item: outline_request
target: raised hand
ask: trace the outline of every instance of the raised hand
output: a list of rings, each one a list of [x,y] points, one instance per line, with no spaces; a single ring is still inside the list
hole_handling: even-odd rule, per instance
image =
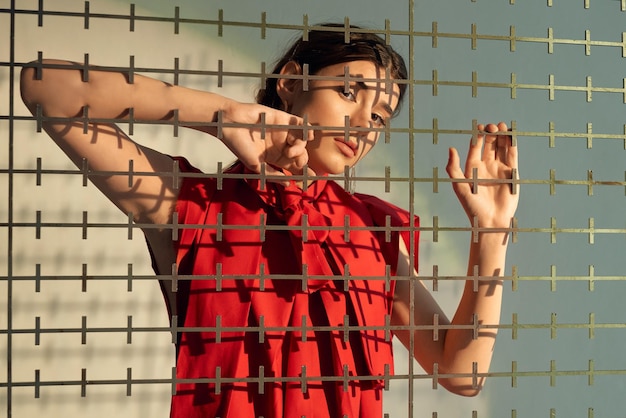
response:
[[[314,138],[313,128],[305,125],[303,119],[285,112],[257,104],[247,104],[232,101],[222,110],[221,123],[221,134],[218,127],[218,135],[222,141],[239,159],[245,166],[256,173],[260,173],[262,165],[267,163],[265,171],[268,175],[285,175],[278,169],[284,169],[294,174],[301,174],[308,161],[306,143]]]
[[[450,148],[448,163],[446,169],[451,179],[458,180],[453,182],[453,188],[460,202],[472,223],[474,218],[478,218],[478,226],[486,228],[508,228],[517,207],[519,195],[518,190],[514,193],[511,180],[518,167],[518,158],[517,147],[512,144],[512,139],[504,122],[498,124],[478,125],[479,134],[470,144],[464,170],[461,169],[458,152],[454,148]]]

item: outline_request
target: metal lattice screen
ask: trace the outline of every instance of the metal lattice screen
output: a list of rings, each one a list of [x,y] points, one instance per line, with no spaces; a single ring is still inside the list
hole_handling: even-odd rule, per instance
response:
[[[444,171],[448,146],[464,149],[478,122],[508,122],[520,147],[521,200],[511,236],[500,330],[486,388],[477,398],[465,399],[447,393],[398,346],[395,351],[396,375],[391,377],[383,408],[390,417],[623,417],[626,364],[620,349],[626,342],[622,297],[624,286],[624,221],[626,125],[621,115],[626,99],[624,16],[626,1],[521,1],[469,0],[461,2],[317,2],[315,6],[278,1],[138,1],[2,0],[0,4],[0,77],[1,187],[4,198],[0,204],[0,302],[0,345],[6,365],[0,371],[0,402],[8,416],[167,416],[172,391],[174,356],[171,328],[140,232],[87,182],[87,169],[76,169],[44,133],[37,133],[38,120],[30,115],[19,98],[19,71],[26,62],[53,57],[110,66],[127,72],[148,74],[175,84],[219,92],[247,102],[288,40],[320,21],[352,23],[375,29],[404,55],[410,68],[409,99],[381,142],[357,171],[357,188],[409,209],[422,218],[420,276],[447,311],[453,310],[459,296],[470,231]],[[218,142],[175,125],[126,124],[133,137],[169,154],[185,155],[206,172],[218,172],[218,163],[228,164],[233,158]]]

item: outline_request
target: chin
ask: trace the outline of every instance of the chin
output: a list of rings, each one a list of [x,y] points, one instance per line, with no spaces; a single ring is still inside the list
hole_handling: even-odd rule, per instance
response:
[[[317,176],[326,175],[337,175],[345,173],[345,166],[348,165],[344,162],[335,164],[313,165],[309,165],[309,168],[315,172]]]
[[[329,146],[314,148],[308,150],[309,154],[309,159],[308,166],[318,175],[340,175],[345,173],[345,167],[354,165],[358,159],[356,156],[349,157],[340,152],[339,151],[333,141],[333,143],[324,144]]]
[[[341,175],[345,173],[345,166],[344,166],[339,169],[340,168],[338,168],[323,170],[324,173],[328,175]],[[316,173],[318,173],[317,170]]]

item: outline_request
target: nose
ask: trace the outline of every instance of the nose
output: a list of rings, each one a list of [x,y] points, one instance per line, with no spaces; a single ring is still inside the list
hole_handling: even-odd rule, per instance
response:
[[[372,117],[372,110],[367,106],[361,106],[353,112],[351,116],[346,118],[346,126],[351,127],[351,134],[359,141],[366,139],[370,136],[372,140],[375,140],[379,132],[374,132],[374,123]]]
[[[353,111],[350,120],[350,126],[354,128],[359,128],[359,136],[367,135],[374,127],[374,122],[372,117],[373,113],[371,107],[366,105],[362,105]]]
[[[350,122],[350,127],[363,128],[371,128],[373,124],[372,117],[372,113],[368,106],[360,106],[355,109],[352,113],[349,118]]]

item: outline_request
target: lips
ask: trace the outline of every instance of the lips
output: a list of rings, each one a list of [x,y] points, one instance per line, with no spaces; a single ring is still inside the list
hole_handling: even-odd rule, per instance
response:
[[[347,157],[352,158],[356,155],[355,153],[356,149],[356,145],[351,142],[346,143],[344,139],[345,138],[335,138],[335,141],[337,146],[343,154]]]

